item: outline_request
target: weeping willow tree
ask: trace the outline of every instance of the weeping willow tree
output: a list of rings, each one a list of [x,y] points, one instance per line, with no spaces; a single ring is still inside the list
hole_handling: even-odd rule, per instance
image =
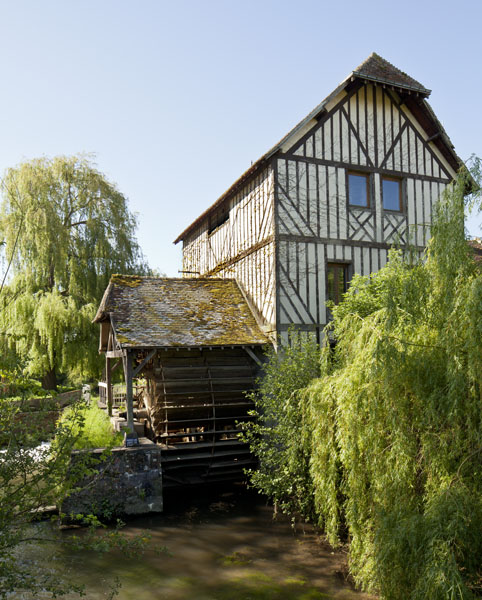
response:
[[[66,373],[74,378],[96,373],[98,366],[95,329],[90,322],[112,273],[143,273],[147,270],[135,236],[136,220],[128,209],[126,197],[84,156],[37,159],[8,170],[3,181],[3,200],[0,211],[0,227],[5,271],[0,298],[0,341],[5,357],[13,351],[28,375],[41,377],[46,389],[55,389],[59,372]]]
[[[464,195],[473,181],[465,170],[437,205],[433,219],[432,236],[424,263],[411,264],[398,252],[392,252],[387,267],[369,278],[355,278],[343,303],[333,308],[332,334],[338,342],[333,356],[326,350],[322,367],[324,376],[312,382],[304,397],[304,442],[310,454],[315,506],[321,522],[333,543],[339,542],[342,531],[348,532],[352,574],[365,589],[380,592],[383,598],[398,600],[459,599],[482,597],[482,274],[464,237]]]
[[[423,261],[394,250],[386,267],[369,277],[355,277],[342,303],[332,308],[333,320],[326,335],[337,341],[335,349],[323,348],[321,356],[321,375],[300,391],[308,361],[294,359],[300,370],[299,376],[289,378],[287,389],[277,398],[277,380],[285,381],[286,359],[282,356],[271,362],[256,397],[258,424],[251,426],[252,447],[260,458],[261,468],[251,481],[289,511],[294,507],[305,517],[314,516],[333,544],[349,542],[351,572],[360,586],[388,600],[468,600],[482,597],[482,265],[474,260],[464,235],[464,194],[481,180],[478,161],[471,173],[463,170],[435,208],[431,240]],[[481,203],[477,190],[470,200]]]

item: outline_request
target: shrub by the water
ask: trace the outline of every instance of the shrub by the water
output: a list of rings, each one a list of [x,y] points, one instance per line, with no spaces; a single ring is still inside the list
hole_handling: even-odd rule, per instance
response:
[[[303,438],[303,428],[300,391],[320,374],[320,349],[312,337],[290,331],[290,345],[281,348],[279,352],[269,350],[257,390],[249,395],[254,402],[256,409],[253,413],[258,417],[256,421],[243,424],[244,429],[243,438],[249,442],[251,449],[259,460],[259,469],[249,471],[251,483],[263,493],[271,497],[275,504],[282,512],[309,520],[313,517],[313,492],[309,469],[310,455],[299,441]]]

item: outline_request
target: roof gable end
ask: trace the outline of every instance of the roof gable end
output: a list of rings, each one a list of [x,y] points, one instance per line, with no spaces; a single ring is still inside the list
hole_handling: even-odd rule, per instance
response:
[[[452,144],[441,124],[435,116],[426,99],[430,95],[431,91],[409,75],[399,69],[376,53],[373,53],[363,62],[330,94],[312,111],[283,137],[279,142],[254,163],[208,208],[187,227],[176,239],[174,243],[182,242],[199,227],[209,215],[232,197],[238,190],[255,176],[262,168],[268,168],[273,157],[289,148],[293,148],[304,135],[309,135],[309,127],[316,127],[317,122],[333,108],[332,104],[349,91],[355,81],[368,82],[392,87],[410,102],[412,112],[416,110],[415,118],[423,117],[424,127],[428,132],[427,136],[435,140],[435,144],[451,166],[455,173],[462,162],[455,152]]]

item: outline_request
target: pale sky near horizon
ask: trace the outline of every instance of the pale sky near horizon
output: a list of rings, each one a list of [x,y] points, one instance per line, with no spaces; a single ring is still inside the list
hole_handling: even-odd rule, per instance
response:
[[[181,268],[181,245],[172,245],[177,235],[211,204],[255,161],[302,119],[374,50],[433,91],[429,100],[463,160],[482,153],[481,91],[482,38],[480,32],[482,4],[479,0],[453,2],[428,0],[399,3],[377,0],[334,2],[303,0],[295,2],[267,0],[139,1],[111,0],[0,0],[0,62],[3,86],[0,96],[0,172],[25,160],[43,156],[68,155],[82,152],[95,154],[97,166],[129,199],[129,208],[139,216],[138,239],[151,267],[174,277]],[[470,235],[480,235],[481,214],[472,216],[467,224]]]

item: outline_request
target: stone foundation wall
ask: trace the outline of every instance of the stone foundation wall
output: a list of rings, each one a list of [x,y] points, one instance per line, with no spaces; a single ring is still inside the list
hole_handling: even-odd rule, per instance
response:
[[[140,445],[137,447],[113,449],[109,456],[103,457],[103,449],[97,449],[89,452],[88,457],[94,459],[94,474],[84,479],[79,485],[80,489],[64,501],[60,511],[67,516],[74,514],[94,514],[103,519],[109,520],[124,515],[136,515],[163,511],[162,478],[160,448],[145,438],[139,438]],[[79,451],[72,454],[73,467],[86,459],[86,452]]]

